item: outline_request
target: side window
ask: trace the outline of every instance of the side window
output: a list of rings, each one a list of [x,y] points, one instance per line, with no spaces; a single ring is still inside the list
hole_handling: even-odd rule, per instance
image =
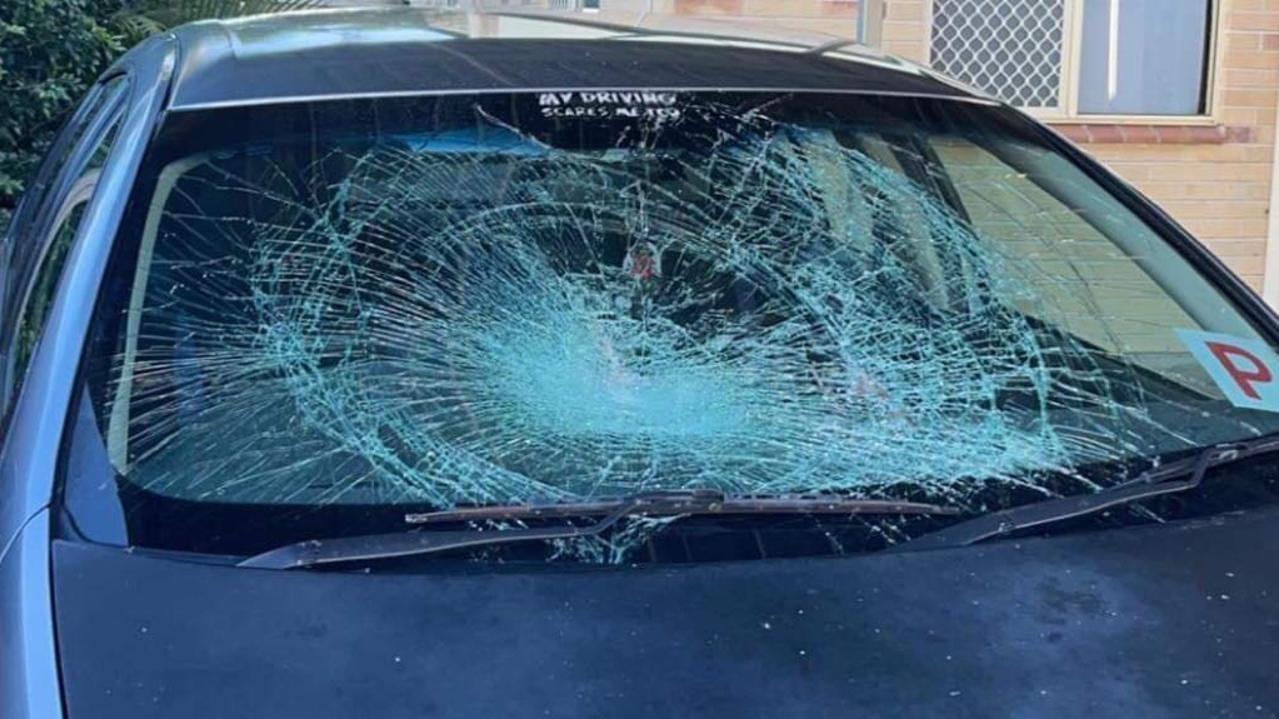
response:
[[[100,172],[110,152],[123,115],[126,79],[122,75],[105,83],[88,101],[92,106],[78,117],[79,125],[67,128],[73,135],[70,143],[61,146],[60,167],[55,167],[39,201],[42,206],[33,209],[37,216],[25,236],[11,236],[14,245],[5,273],[3,317],[4,353],[3,375],[0,379],[0,408],[7,417],[40,336],[71,246],[84,217]]]

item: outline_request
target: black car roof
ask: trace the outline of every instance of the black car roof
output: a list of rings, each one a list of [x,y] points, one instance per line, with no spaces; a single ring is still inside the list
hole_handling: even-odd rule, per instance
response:
[[[771,41],[606,25],[512,13],[454,13],[406,8],[306,12],[194,23],[175,29],[179,55],[169,108],[180,109],[353,96],[571,89],[677,89],[829,91],[972,98],[976,95],[921,68],[887,57],[855,52],[839,41],[810,47],[799,40]]]

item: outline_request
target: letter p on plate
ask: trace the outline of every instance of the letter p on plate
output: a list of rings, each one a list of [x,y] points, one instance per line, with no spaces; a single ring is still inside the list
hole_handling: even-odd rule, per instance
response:
[[[1279,356],[1262,340],[1184,329],[1179,329],[1176,334],[1232,404],[1242,407],[1270,411],[1279,411],[1279,385],[1275,379],[1279,372]]]

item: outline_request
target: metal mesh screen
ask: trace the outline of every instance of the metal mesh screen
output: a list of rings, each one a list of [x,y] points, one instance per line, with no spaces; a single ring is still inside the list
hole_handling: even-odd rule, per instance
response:
[[[1017,106],[1035,108],[1057,108],[1061,79],[1064,12],[1064,0],[934,0],[934,14],[931,38],[931,64],[935,69]]]

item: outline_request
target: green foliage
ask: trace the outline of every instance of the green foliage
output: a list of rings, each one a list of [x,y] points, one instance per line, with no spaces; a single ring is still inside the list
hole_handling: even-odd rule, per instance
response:
[[[283,11],[319,5],[319,0],[0,0],[0,97],[5,98],[0,104],[0,228],[7,224],[8,216],[21,194],[25,182],[49,146],[55,132],[95,78],[124,50],[150,35],[189,21]]]
[[[0,209],[11,210],[22,190],[23,184],[46,149],[58,127],[88,86],[124,48],[121,36],[108,26],[108,19],[119,12],[122,0],[3,0],[0,4],[0,96],[5,99],[0,105]]]
[[[131,45],[150,35],[184,23],[202,19],[240,17],[250,15],[273,13],[321,6],[320,0],[132,0],[112,20],[112,24]]]

